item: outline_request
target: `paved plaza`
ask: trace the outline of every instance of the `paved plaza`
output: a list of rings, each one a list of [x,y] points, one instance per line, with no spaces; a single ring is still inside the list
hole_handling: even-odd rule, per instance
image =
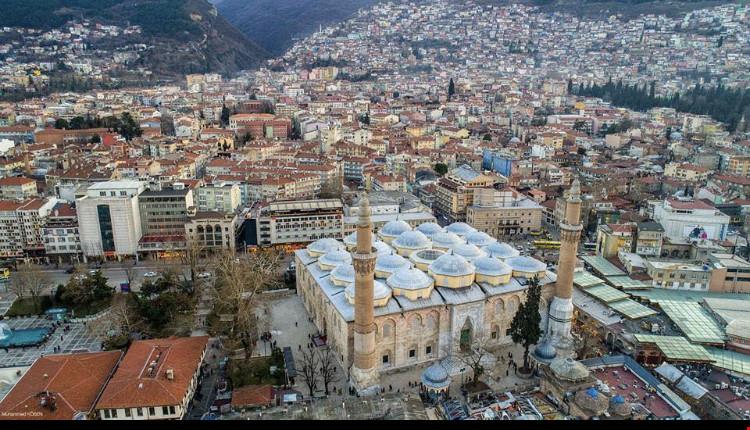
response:
[[[57,353],[65,353],[95,351],[100,351],[102,340],[88,330],[87,324],[96,325],[96,322],[82,323],[72,322],[57,327],[46,342],[42,346],[18,348],[0,349],[0,368],[31,365],[39,356],[56,354],[55,347],[61,347]],[[31,317],[17,318],[3,320],[12,330],[31,329],[53,326],[53,322],[45,318]],[[67,332],[62,329],[67,325],[71,328]]]
[[[4,316],[10,309],[17,297],[17,295],[13,293],[9,292],[0,292],[0,316]]]

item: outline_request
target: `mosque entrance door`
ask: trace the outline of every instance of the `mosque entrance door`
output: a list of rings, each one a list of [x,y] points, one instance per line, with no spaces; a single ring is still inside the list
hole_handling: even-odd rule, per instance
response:
[[[460,342],[459,346],[461,351],[467,351],[470,349],[472,340],[472,326],[470,320],[467,318],[463,327],[460,333]]]

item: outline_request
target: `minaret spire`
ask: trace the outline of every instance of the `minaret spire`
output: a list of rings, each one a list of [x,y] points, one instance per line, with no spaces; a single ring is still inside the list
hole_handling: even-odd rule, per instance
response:
[[[374,270],[377,253],[372,244],[372,232],[371,211],[367,195],[363,192],[359,202],[359,215],[357,225],[357,246],[352,256],[355,273],[355,295],[354,304],[355,308],[354,335],[354,362],[351,369],[351,383],[360,395],[376,394],[379,390],[379,374],[377,369],[374,315]]]
[[[575,179],[572,184],[567,196],[566,201],[564,218],[560,225],[560,238],[561,246],[560,250],[555,291],[555,296],[550,304],[548,324],[546,338],[553,346],[560,350],[569,350],[572,346],[571,328],[574,308],[572,302],[573,278],[576,265],[578,245],[583,227],[580,220],[581,212],[581,192],[579,179]]]

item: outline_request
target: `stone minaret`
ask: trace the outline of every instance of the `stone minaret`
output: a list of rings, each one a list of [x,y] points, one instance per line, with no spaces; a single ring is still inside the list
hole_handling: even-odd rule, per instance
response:
[[[352,255],[355,272],[355,318],[353,330],[354,334],[354,361],[351,371],[351,382],[354,388],[361,394],[375,393],[379,391],[379,373],[377,369],[377,363],[375,339],[376,329],[374,322],[374,271],[377,254],[376,250],[372,245],[372,234],[371,211],[368,198],[364,193],[360,199],[359,210],[359,217],[357,227],[357,245],[355,251]]]
[[[547,332],[547,338],[556,349],[563,350],[569,350],[572,346],[571,327],[574,308],[572,302],[573,276],[576,265],[578,245],[583,227],[580,221],[581,209],[581,194],[579,181],[575,179],[571,187],[566,202],[565,218],[560,225],[560,237],[561,245],[559,257],[555,295],[550,305]]]

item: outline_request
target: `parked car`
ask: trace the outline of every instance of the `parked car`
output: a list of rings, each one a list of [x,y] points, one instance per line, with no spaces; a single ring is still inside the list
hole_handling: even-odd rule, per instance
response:
[[[147,277],[156,277],[157,275],[157,273],[152,271],[148,272],[147,272],[142,276]]]
[[[210,278],[212,276],[210,272],[202,272],[197,275],[197,277],[200,279]]]
[[[70,267],[65,270],[66,275],[67,274],[71,274],[75,272],[75,268],[74,267]]]

